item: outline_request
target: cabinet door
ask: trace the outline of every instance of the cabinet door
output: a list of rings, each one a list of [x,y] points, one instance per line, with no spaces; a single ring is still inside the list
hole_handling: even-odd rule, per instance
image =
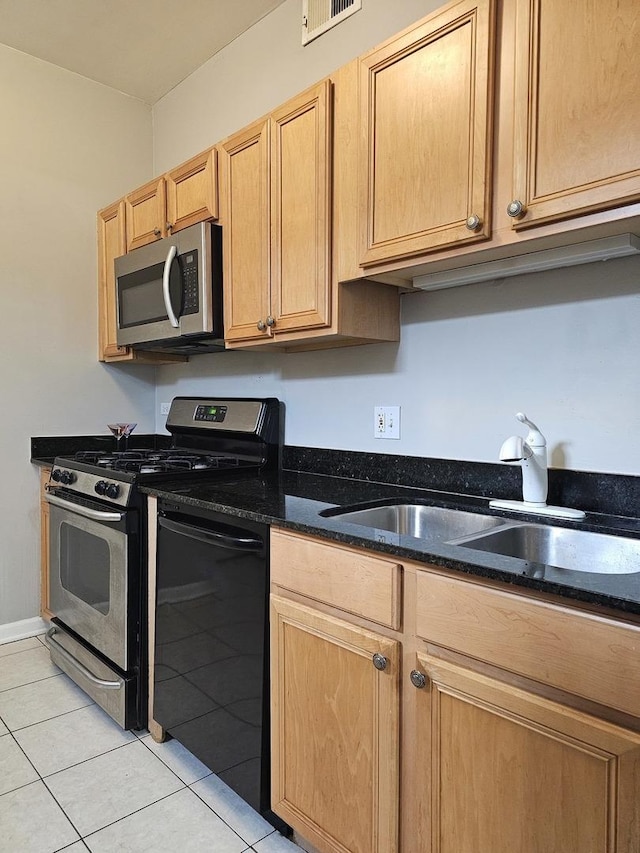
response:
[[[271,328],[265,323],[270,313],[270,260],[269,147],[268,124],[266,120],[255,124],[225,141],[220,147],[221,205],[223,221],[224,310],[225,340],[241,340],[271,336]]]
[[[125,203],[120,201],[98,213],[98,252],[99,326],[99,360],[122,360],[131,358],[129,348],[117,346],[117,316],[114,259],[126,253],[125,220]]]
[[[636,201],[640,198],[640,72],[637,65],[640,52],[640,4],[635,0],[602,0],[586,4],[581,0],[520,0],[517,7],[514,162],[514,201],[522,202],[524,214],[512,220],[516,228]]]
[[[126,218],[127,252],[166,236],[166,187],[164,178],[160,178],[145,185],[126,196]]]
[[[49,481],[51,470],[50,468],[42,468],[40,474],[40,545],[41,567],[41,598],[40,613],[43,618],[47,619],[51,619],[53,615],[50,610],[49,599],[49,505],[45,498],[45,487]]]
[[[194,224],[218,217],[217,168],[217,153],[214,148],[192,158],[166,175],[167,209],[167,231],[171,233]]]
[[[418,821],[415,853],[515,853],[551,853],[635,853],[640,847],[640,735],[466,669],[418,653],[419,668],[427,675],[427,687],[413,690],[417,711],[415,795],[418,799]]]
[[[365,57],[361,62],[361,175],[360,179],[361,265],[367,266],[486,238],[490,235],[491,126],[493,98],[494,0],[463,0]]]
[[[326,326],[330,324],[331,252],[331,169],[332,149],[331,82],[324,82],[290,101],[272,114],[271,120],[272,288],[272,316],[276,332]]]
[[[394,853],[397,849],[398,793],[398,749],[399,705],[398,680],[399,643],[290,601],[272,595],[271,606],[272,760],[272,809],[323,853]],[[384,670],[375,669],[371,656],[377,653],[388,659]]]

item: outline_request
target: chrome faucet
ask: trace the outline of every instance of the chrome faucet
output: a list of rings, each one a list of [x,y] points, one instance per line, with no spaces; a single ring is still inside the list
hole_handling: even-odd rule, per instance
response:
[[[490,507],[572,519],[581,519],[585,517],[584,511],[547,505],[548,481],[547,448],[546,440],[540,429],[521,412],[517,412],[516,418],[530,429],[525,439],[515,434],[506,439],[501,446],[499,456],[500,461],[520,464],[522,471],[522,501],[500,500],[490,500]]]

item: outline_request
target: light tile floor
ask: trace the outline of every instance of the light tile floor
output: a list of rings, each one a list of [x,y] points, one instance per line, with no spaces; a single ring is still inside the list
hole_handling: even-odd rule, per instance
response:
[[[31,638],[0,645],[0,853],[83,853],[201,853],[297,853],[304,852],[285,838],[176,741],[156,744],[147,732],[124,732],[97,705],[51,662],[42,638]]]

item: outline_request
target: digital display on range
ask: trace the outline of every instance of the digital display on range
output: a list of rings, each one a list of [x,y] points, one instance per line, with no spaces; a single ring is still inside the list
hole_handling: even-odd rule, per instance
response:
[[[227,406],[207,406],[201,405],[197,407],[194,420],[199,421],[220,422],[224,421],[227,411]]]

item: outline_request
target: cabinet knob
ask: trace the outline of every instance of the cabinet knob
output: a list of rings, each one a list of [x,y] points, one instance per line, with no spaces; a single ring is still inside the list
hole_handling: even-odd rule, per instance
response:
[[[153,234],[157,237],[161,236],[161,229],[157,228],[155,228]]]
[[[275,318],[270,315],[269,315],[266,320],[266,326],[271,327],[275,326],[276,322]]]
[[[166,224],[166,230],[170,232],[173,228],[174,227],[173,224],[167,221]]]
[[[471,231],[476,231],[481,227],[482,221],[480,217],[476,214],[472,214],[472,215],[468,217],[465,224],[467,229]]]
[[[375,653],[372,658],[373,664],[375,668],[381,671],[386,669],[388,663],[388,659],[383,655],[379,653]]]
[[[507,213],[510,217],[514,218],[518,218],[524,214],[526,209],[523,203],[519,200],[515,199],[510,202],[507,207]]]
[[[259,320],[257,324],[257,327],[259,331],[263,331],[266,329],[266,325],[264,321],[263,320]]]
[[[412,683],[416,688],[421,689],[425,687],[427,682],[426,676],[422,673],[416,670],[412,670],[410,674],[410,679]]]

